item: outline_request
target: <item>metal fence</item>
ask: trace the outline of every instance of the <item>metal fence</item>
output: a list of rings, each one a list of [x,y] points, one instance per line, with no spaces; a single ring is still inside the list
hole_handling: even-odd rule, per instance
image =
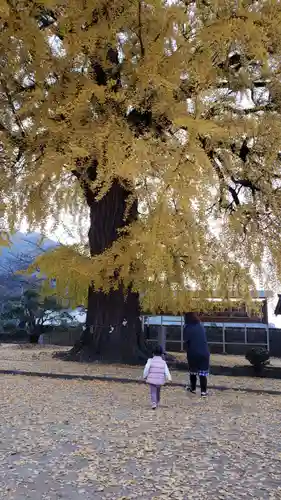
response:
[[[270,349],[270,331],[268,325],[262,324],[238,324],[218,323],[214,324],[210,323],[204,323],[206,329],[208,342],[212,351],[217,353],[244,354],[249,348],[260,346]],[[142,318],[143,329],[149,342],[157,342],[167,350],[184,351],[184,341],[183,337],[184,321],[183,317],[159,316],[147,316]]]

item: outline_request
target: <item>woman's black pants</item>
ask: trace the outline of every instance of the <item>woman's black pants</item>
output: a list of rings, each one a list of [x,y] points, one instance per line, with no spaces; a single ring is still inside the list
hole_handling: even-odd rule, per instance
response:
[[[202,375],[200,375],[199,378],[200,383],[201,393],[206,393],[207,391],[207,377]],[[190,387],[191,391],[195,391],[196,389],[197,377],[198,376],[194,374],[190,374]]]

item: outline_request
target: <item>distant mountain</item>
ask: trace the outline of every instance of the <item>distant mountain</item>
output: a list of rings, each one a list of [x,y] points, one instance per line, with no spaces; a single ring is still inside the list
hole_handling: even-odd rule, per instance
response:
[[[26,233],[16,232],[11,238],[11,247],[4,247],[0,248],[0,274],[6,271],[10,272],[19,270],[20,269],[26,269],[31,262],[42,253],[56,247],[57,243],[49,239],[42,240],[42,236],[38,233],[34,232],[30,233]]]
[[[11,238],[11,245],[8,247],[0,247],[0,300],[19,294],[22,288],[26,288],[35,283],[37,279],[35,275],[30,277],[15,274],[16,271],[27,269],[34,259],[44,252],[56,247],[57,243],[49,239],[42,240],[42,236],[38,233],[34,232],[30,233],[26,233],[16,232]]]

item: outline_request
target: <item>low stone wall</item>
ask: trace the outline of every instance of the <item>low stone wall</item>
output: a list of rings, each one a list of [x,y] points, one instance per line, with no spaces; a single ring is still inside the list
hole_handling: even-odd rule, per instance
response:
[[[66,346],[73,346],[76,341],[80,338],[82,332],[82,328],[70,328],[65,330],[59,329],[47,332],[43,334],[43,344]],[[11,333],[0,333],[0,343],[24,343],[22,342],[30,343],[30,338],[26,331],[22,330],[23,331],[19,331]]]
[[[75,328],[64,331],[55,331],[43,334],[43,343],[46,344],[65,346],[73,346],[79,339],[81,335],[82,331],[82,329],[73,329]]]
[[[16,343],[29,342],[29,337],[26,331],[24,330],[18,330],[20,331],[12,332],[13,333],[5,332],[0,332],[0,344],[3,343]]]

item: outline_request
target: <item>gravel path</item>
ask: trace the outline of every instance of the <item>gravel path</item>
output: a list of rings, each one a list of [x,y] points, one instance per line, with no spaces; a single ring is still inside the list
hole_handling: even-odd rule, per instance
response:
[[[146,386],[115,384],[107,382],[66,381],[1,375],[0,434],[0,498],[19,500],[64,500],[139,499],[207,500],[251,498],[258,499],[281,499],[281,445],[280,438],[281,396],[258,396],[241,393],[213,391],[207,401],[201,401],[199,396],[188,395],[180,388],[165,388],[163,394],[163,406],[153,413],[148,404],[148,392]]]

